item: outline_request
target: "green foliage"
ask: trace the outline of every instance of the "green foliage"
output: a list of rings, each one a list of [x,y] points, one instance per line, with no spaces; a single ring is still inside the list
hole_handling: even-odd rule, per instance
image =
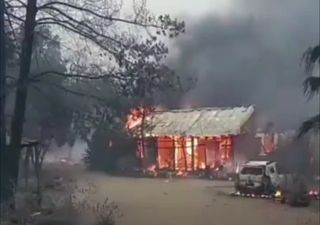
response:
[[[308,119],[303,122],[299,129],[298,136],[300,137],[304,135],[308,132],[312,130],[319,130],[320,128],[320,114],[318,114]]]
[[[312,73],[314,71],[314,67],[318,64],[319,67],[320,65],[320,45],[317,45],[317,46],[310,48],[304,53],[303,57],[306,70],[307,73],[311,74],[311,75],[306,78],[303,84],[304,90],[305,95],[310,99],[315,96],[318,97],[318,96],[320,89],[320,77],[318,76],[312,76]],[[320,130],[320,114],[318,114],[303,122],[299,129],[298,136],[300,137],[312,130]]]
[[[303,59],[306,71],[309,72],[313,72],[314,66],[318,63],[320,63],[320,45],[316,45],[318,46],[311,47],[307,49],[303,55]]]
[[[134,155],[136,146],[134,141],[127,133],[123,128],[121,124],[112,125],[107,123],[102,123],[104,124],[99,125],[93,134],[92,137],[88,143],[88,148],[84,159],[85,163],[89,169],[105,171],[111,173],[117,172],[119,159],[131,155],[134,159]]]
[[[54,137],[59,145],[61,145],[68,141],[68,134],[72,120],[73,110],[65,94],[55,87],[57,85],[63,85],[66,81],[66,77],[59,77],[52,75],[48,75],[40,81],[35,81],[32,85],[29,91],[28,104],[26,115],[27,120],[26,129],[28,136],[34,136],[39,139],[44,140]],[[66,68],[61,56],[61,50],[59,37],[53,36],[48,27],[43,27],[37,32],[42,34],[35,36],[35,42],[31,68],[31,74],[41,73],[42,71],[53,70],[61,72],[65,72]]]

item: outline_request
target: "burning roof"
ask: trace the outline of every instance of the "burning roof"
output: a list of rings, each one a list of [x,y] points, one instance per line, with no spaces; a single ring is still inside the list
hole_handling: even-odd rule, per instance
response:
[[[250,106],[248,107],[220,108],[204,108],[188,109],[164,111],[155,112],[146,118],[144,129],[145,136],[198,136],[196,137],[209,136],[236,135],[241,133],[241,129],[246,122],[250,119],[254,112],[254,106]]]

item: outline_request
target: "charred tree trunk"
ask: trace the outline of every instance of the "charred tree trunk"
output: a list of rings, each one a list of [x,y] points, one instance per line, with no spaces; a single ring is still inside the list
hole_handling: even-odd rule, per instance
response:
[[[29,182],[29,172],[30,168],[29,163],[30,165],[30,160],[32,153],[32,148],[28,147],[27,147],[25,156],[24,161],[24,165],[25,169],[24,167],[25,183],[25,188],[27,189],[29,185],[28,186]]]
[[[1,183],[1,194],[0,198],[1,202],[7,197],[6,185],[8,182],[7,177],[7,173],[6,175],[7,169],[4,167],[7,165],[3,164],[7,161],[4,159],[6,156],[6,135],[5,122],[4,118],[5,114],[5,87],[6,65],[5,45],[4,16],[4,0],[1,0],[0,3],[0,145],[1,175],[0,173],[1,180],[0,185]]]
[[[32,55],[32,51],[34,36],[35,21],[37,10],[36,3],[37,5],[37,0],[28,0],[26,10],[26,17],[24,29],[24,36],[22,44],[22,48],[20,58],[20,67],[18,80],[17,85],[16,95],[14,109],[11,126],[10,151],[10,176],[12,180],[14,185],[16,186],[18,182],[19,164],[20,155],[21,151],[21,143],[23,131],[23,125],[24,121],[28,88],[28,81],[30,70],[31,59]]]
[[[6,97],[5,93],[6,86],[5,82],[6,78],[6,53],[5,34],[5,30],[4,15],[5,7],[4,0],[1,0],[0,3],[0,167],[1,165],[0,172],[0,179],[1,177],[0,186],[0,202],[6,202],[13,196],[12,187],[11,189],[10,179],[8,157],[8,150],[6,140],[6,134],[5,111],[5,103]]]
[[[37,145],[33,147],[33,150],[31,156],[32,162],[34,167],[34,171],[36,176],[36,190],[37,200],[38,206],[41,206],[42,202],[42,198],[41,181],[41,175],[42,165],[45,153],[45,152],[42,148]]]
[[[6,66],[6,52],[5,37],[4,10],[4,0],[1,0],[0,5],[0,45],[1,43],[0,50],[0,95],[1,93],[0,100],[0,108],[1,112],[0,119],[0,130],[1,134],[0,139],[0,145],[1,151],[2,153],[5,149],[6,145],[6,137],[5,116],[5,86]]]

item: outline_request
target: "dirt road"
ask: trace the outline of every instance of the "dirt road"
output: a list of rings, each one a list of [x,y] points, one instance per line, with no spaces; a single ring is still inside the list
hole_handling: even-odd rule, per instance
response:
[[[89,180],[95,184],[98,190],[99,199],[106,196],[117,203],[123,213],[123,217],[118,219],[118,225],[319,225],[319,213],[318,208],[314,206],[307,208],[292,208],[288,206],[278,205],[270,200],[234,198],[228,195],[232,190],[232,183],[227,182],[211,181],[192,179],[179,179],[168,182],[164,179],[145,179],[109,177],[105,175],[90,175]]]

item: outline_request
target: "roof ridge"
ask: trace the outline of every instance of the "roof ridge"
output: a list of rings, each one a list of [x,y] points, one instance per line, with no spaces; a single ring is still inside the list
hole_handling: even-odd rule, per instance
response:
[[[199,107],[195,108],[179,109],[170,109],[160,110],[156,110],[155,113],[172,112],[172,113],[179,112],[185,112],[196,111],[213,110],[220,110],[220,111],[232,109],[244,108],[249,109],[250,107],[254,107],[254,105],[247,105],[249,106],[244,106],[226,107]]]

